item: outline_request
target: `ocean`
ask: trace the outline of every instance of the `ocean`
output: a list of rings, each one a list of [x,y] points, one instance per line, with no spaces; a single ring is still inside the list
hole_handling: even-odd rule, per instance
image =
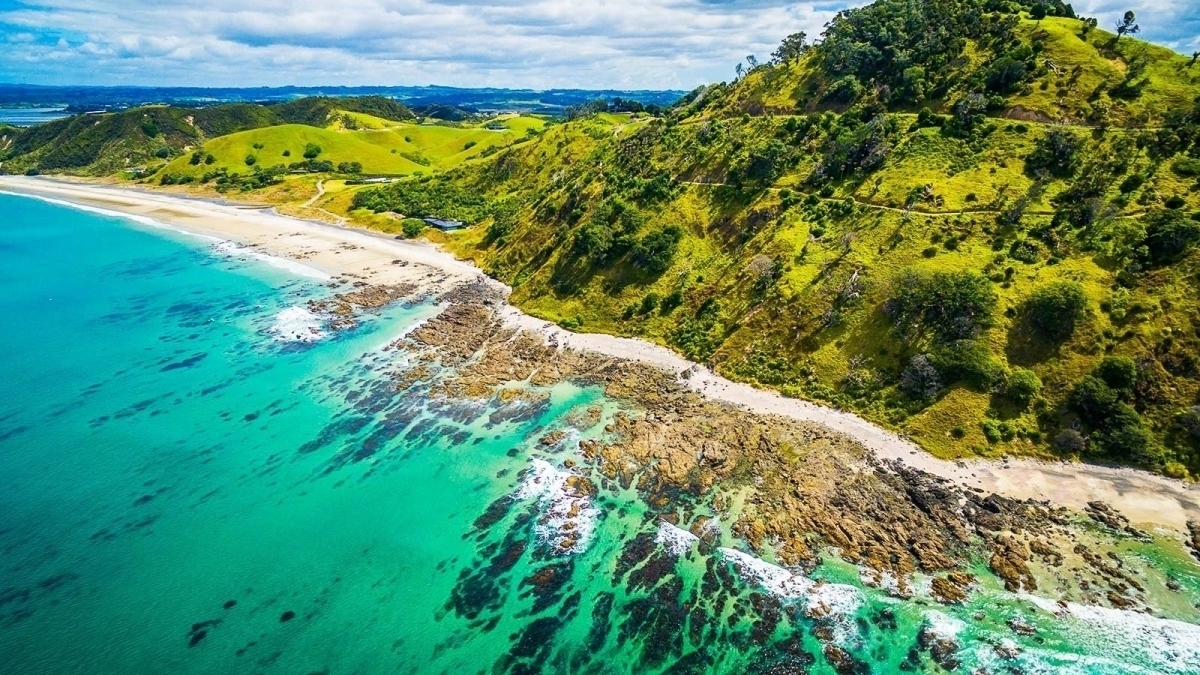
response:
[[[1068,613],[1051,601],[1009,593],[976,561],[980,585],[965,606],[942,606],[929,599],[928,579],[915,579],[916,595],[906,600],[862,584],[860,569],[826,555],[826,562],[807,576],[751,556],[724,522],[702,543],[694,534],[662,522],[631,488],[589,481],[578,455],[577,440],[603,439],[608,421],[628,404],[606,398],[598,386],[513,384],[536,395],[454,400],[427,381],[399,382],[392,369],[411,356],[388,346],[439,310],[432,302],[411,302],[363,316],[356,327],[334,332],[308,307],[334,292],[324,275],[226,243],[158,227],[148,221],[0,193],[0,673],[940,673],[930,639],[946,640],[960,673],[1200,673],[1200,628],[1173,618],[1166,600],[1160,617],[1073,606]],[[1129,558],[1169,569],[1185,591],[1175,615],[1200,602],[1200,570],[1173,551],[1152,544],[1128,543]]]

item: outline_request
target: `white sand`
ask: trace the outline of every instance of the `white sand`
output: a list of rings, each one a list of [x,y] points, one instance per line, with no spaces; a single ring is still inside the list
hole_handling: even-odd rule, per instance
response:
[[[559,347],[577,349],[640,362],[675,373],[693,390],[754,412],[822,424],[862,442],[881,458],[901,460],[909,465],[968,486],[1018,499],[1030,498],[1078,509],[1095,500],[1106,501],[1136,524],[1183,529],[1188,519],[1200,519],[1200,487],[1139,470],[1110,468],[1076,463],[1049,463],[1023,459],[1000,462],[981,460],[951,462],[932,457],[912,442],[855,415],[729,381],[663,347],[639,340],[599,334],[576,334],[507,306],[501,311],[508,325],[538,332]],[[0,190],[35,195],[152,219],[183,231],[223,238],[268,255],[296,261],[328,274],[377,284],[418,283],[426,290],[441,291],[468,280],[484,278],[478,269],[428,244],[397,240],[377,233],[279,216],[270,210],[252,209],[112,187],[0,175]]]

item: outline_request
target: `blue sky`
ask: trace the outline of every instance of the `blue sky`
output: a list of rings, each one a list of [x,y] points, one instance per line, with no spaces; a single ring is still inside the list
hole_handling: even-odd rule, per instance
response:
[[[0,0],[0,82],[51,84],[111,84],[244,86],[259,85],[423,85],[688,89],[700,83],[731,79],[734,65],[750,53],[765,59],[785,34],[801,30],[815,36],[839,9],[864,4],[868,0],[827,0],[792,2],[763,0],[340,0],[333,2],[265,0]],[[1138,12],[1143,37],[1189,54],[1200,47],[1200,0],[1075,0],[1075,9],[1109,27],[1128,8]]]

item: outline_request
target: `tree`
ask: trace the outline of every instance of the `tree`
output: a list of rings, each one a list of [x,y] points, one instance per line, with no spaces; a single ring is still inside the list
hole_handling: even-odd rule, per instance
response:
[[[807,40],[807,36],[805,32],[799,32],[790,35],[785,38],[777,49],[772,55],[771,62],[777,64],[784,64],[789,63],[800,58],[808,50]]]
[[[1137,368],[1133,360],[1124,356],[1110,356],[1103,358],[1094,371],[1095,375],[1102,380],[1114,391],[1121,395],[1127,396],[1132,394],[1137,382]]]
[[[1081,38],[1086,40],[1091,30],[1096,28],[1098,25],[1098,20],[1095,18],[1086,18],[1082,20],[1082,27]]]
[[[942,387],[940,375],[928,355],[921,354],[912,358],[901,375],[900,389],[914,398],[927,401],[931,401],[936,398]]]
[[[1170,264],[1182,260],[1196,243],[1200,241],[1200,223],[1189,219],[1177,210],[1160,210],[1152,210],[1145,218],[1146,228],[1145,246],[1150,263],[1156,265]]]
[[[1031,10],[1031,16],[1040,26],[1040,22],[1047,16],[1048,8],[1045,4],[1038,2],[1040,3],[1035,4]]]
[[[926,276],[911,272],[903,274],[897,281],[893,291],[893,297],[888,303],[886,309],[901,332],[906,334],[916,330],[929,330],[937,340],[945,342],[970,338],[990,323],[997,301],[997,297],[989,280],[977,271],[939,272]]]
[[[745,70],[744,65],[740,62],[738,62],[735,67],[735,76],[736,74],[735,80],[739,80],[743,77]]]
[[[757,59],[755,55],[746,55],[746,61],[749,67],[749,70],[755,70],[759,65]]]
[[[671,225],[664,228],[650,232],[634,245],[632,252],[632,257],[634,265],[652,275],[659,275],[666,271],[670,266],[683,235],[682,230],[677,226]]]
[[[1070,337],[1076,325],[1086,314],[1088,305],[1087,297],[1082,287],[1078,283],[1061,281],[1046,284],[1036,289],[1025,303],[1031,327],[1043,338],[1060,341]]]
[[[321,147],[312,143],[307,143],[302,157],[310,160],[314,159],[320,155],[322,151]]]
[[[1123,36],[1128,35],[1134,35],[1140,32],[1140,27],[1136,22],[1136,14],[1131,10],[1125,13],[1122,19],[1116,23],[1117,41]]]
[[[1190,68],[1195,64],[1200,57],[1200,51],[1194,51],[1188,66]]]
[[[1043,384],[1039,377],[1031,370],[1020,368],[1014,368],[1008,375],[1005,381],[1004,392],[1007,397],[1022,405],[1027,405],[1040,394]]]
[[[1034,150],[1026,160],[1026,171],[1035,176],[1045,173],[1058,178],[1068,178],[1074,175],[1078,167],[1080,151],[1085,143],[1078,135],[1065,129],[1053,129],[1037,142]]]

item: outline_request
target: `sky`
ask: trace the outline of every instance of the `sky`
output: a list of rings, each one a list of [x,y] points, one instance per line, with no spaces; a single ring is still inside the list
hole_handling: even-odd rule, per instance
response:
[[[816,37],[839,9],[866,4],[867,0],[778,1],[774,0],[337,0],[328,3],[303,0],[0,0],[0,82],[34,84],[107,84],[171,86],[389,85],[438,85],[536,88],[690,89],[699,84],[732,79],[735,64],[752,54],[764,61],[784,36],[800,30]],[[1076,12],[1097,18],[1108,29],[1126,9],[1136,10],[1142,29],[1141,37],[1189,54],[1200,47],[1200,0],[1074,0]]]

